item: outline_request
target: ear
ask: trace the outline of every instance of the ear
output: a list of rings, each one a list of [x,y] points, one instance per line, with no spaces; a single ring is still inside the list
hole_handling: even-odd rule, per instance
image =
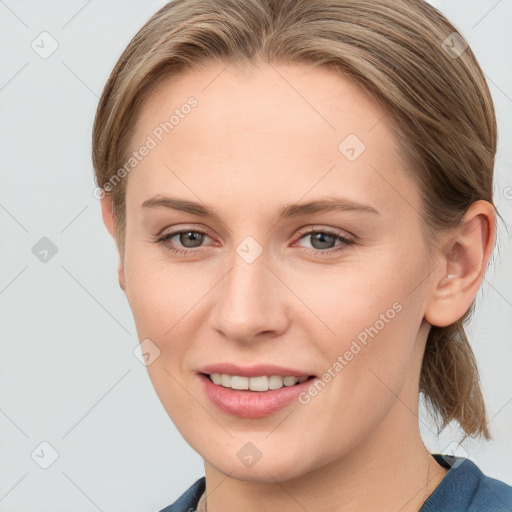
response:
[[[102,215],[103,221],[106,227],[110,234],[114,239],[117,243],[116,221],[113,212],[112,198],[110,194],[106,194],[100,199],[101,203]],[[118,281],[120,286],[122,290],[126,292],[126,281],[125,276],[123,258],[121,254],[118,267]]]
[[[434,284],[433,294],[430,298],[425,313],[425,320],[431,325],[445,327],[455,322],[465,314],[471,305],[483,281],[488,262],[494,248],[496,224],[496,215],[493,205],[483,200],[479,200],[471,204],[464,217],[461,225],[447,234],[443,245],[440,267],[442,271]]]

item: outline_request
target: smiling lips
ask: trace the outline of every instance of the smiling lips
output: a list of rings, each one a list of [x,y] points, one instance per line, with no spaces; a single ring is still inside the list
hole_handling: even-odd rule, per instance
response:
[[[243,418],[257,418],[266,416],[278,411],[290,404],[308,387],[315,376],[302,371],[270,365],[259,365],[243,368],[229,363],[225,363],[202,368],[199,375],[208,398],[223,412]]]

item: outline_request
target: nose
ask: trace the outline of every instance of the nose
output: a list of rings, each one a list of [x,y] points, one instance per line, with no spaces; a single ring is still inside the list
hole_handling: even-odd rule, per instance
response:
[[[242,343],[272,338],[282,335],[289,328],[292,295],[280,279],[276,271],[270,268],[266,259],[263,254],[254,261],[248,264],[236,255],[233,265],[219,284],[215,287],[216,291],[215,301],[209,319],[210,326],[227,339]]]

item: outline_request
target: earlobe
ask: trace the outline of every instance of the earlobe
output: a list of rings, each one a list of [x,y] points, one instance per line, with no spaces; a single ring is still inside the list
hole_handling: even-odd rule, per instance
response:
[[[494,247],[496,218],[494,207],[487,201],[480,200],[473,203],[467,211],[460,226],[450,233],[444,245],[440,268],[441,276],[437,275],[429,302],[425,314],[425,320],[432,325],[443,327],[448,326],[464,316],[474,299],[482,283],[487,266]]]
[[[121,289],[125,292],[126,292],[126,282],[124,269],[124,265],[122,260],[120,260],[118,266],[118,281]]]

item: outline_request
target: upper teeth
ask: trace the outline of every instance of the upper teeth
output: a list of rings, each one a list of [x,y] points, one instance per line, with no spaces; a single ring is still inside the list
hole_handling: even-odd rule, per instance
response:
[[[259,376],[255,377],[237,376],[233,376],[226,374],[213,373],[209,376],[215,384],[239,390],[266,391],[270,389],[279,389],[284,386],[290,386],[303,382],[308,379],[308,376],[304,376],[300,378],[293,376],[287,376],[283,377],[274,375],[272,376]]]

